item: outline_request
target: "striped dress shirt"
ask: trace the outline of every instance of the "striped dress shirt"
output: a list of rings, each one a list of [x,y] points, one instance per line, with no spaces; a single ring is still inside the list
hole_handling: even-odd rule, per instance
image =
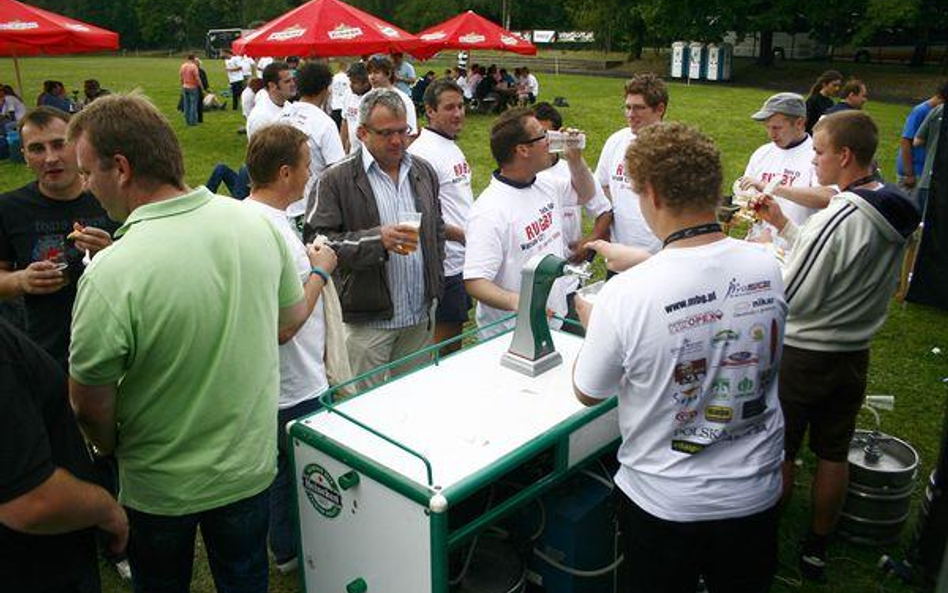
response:
[[[425,297],[425,284],[423,256],[420,242],[417,250],[409,255],[391,254],[385,265],[386,277],[394,309],[393,317],[389,320],[378,320],[367,322],[367,326],[378,329],[397,329],[418,324],[427,319],[428,308]],[[379,213],[381,225],[397,224],[398,220],[398,213],[406,211],[417,212],[415,200],[408,177],[412,156],[406,151],[401,161],[397,186],[393,181],[380,167],[366,147],[362,145],[363,164],[372,189]]]

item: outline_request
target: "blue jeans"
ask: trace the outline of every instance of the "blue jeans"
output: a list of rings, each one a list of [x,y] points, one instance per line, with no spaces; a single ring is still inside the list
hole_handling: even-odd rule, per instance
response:
[[[245,199],[250,193],[250,183],[249,174],[246,166],[243,166],[236,172],[224,163],[218,163],[212,172],[205,186],[213,193],[216,193],[221,183],[224,183],[232,197],[241,200]]]
[[[196,88],[182,88],[183,108],[185,121],[188,126],[198,125],[198,103],[200,100],[200,89]]]
[[[318,410],[321,406],[318,397],[299,403],[292,407],[279,410],[278,417],[278,451],[277,464],[278,472],[270,490],[270,507],[269,544],[277,563],[284,563],[298,555],[298,523],[295,501],[293,471],[290,455],[290,440],[286,432],[286,427],[288,423]]]
[[[224,506],[193,514],[180,516],[165,516],[148,514],[127,508],[130,532],[128,554],[133,576],[132,584],[134,593],[189,593],[192,574],[196,528],[200,527],[217,593],[266,593],[268,589],[268,562],[266,544],[269,491],[265,490],[260,493]]]

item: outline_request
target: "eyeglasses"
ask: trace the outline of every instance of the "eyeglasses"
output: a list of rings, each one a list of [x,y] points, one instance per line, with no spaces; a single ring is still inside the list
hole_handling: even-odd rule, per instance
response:
[[[369,131],[380,136],[385,139],[389,139],[395,136],[406,136],[410,134],[412,130],[411,126],[407,126],[403,128],[395,129],[377,129],[367,126],[366,127]]]
[[[517,144],[531,144],[547,139],[547,134],[545,131],[543,134],[520,142]]]

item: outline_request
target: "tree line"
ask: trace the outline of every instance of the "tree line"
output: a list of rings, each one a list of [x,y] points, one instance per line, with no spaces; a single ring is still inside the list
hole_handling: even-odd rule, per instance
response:
[[[645,47],[664,46],[674,40],[719,41],[730,30],[741,35],[760,32],[761,62],[772,60],[772,32],[810,33],[828,45],[865,44],[877,33],[895,28],[908,32],[916,48],[913,63],[921,64],[929,43],[948,32],[948,3],[941,0],[718,0],[350,0],[352,4],[414,33],[468,9],[501,23],[506,17],[511,29],[594,30],[598,47],[610,51],[623,51],[637,58]],[[120,33],[123,48],[132,49],[201,47],[208,28],[249,27],[267,21],[303,3],[297,0],[96,0],[30,0],[34,4]]]

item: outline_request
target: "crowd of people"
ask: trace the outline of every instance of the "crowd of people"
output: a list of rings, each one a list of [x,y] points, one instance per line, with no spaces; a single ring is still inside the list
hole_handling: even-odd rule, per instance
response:
[[[768,136],[733,187],[751,224],[750,241],[728,237],[717,220],[724,174],[716,142],[689,125],[664,121],[672,97],[660,76],[637,74],[622,89],[626,123],[607,139],[594,167],[577,141],[551,153],[549,132],[580,135],[549,102],[517,107],[537,99],[536,79],[491,123],[489,144],[497,170],[475,201],[470,164],[457,142],[465,127],[465,110],[487,77],[498,83],[501,70],[471,66],[471,76],[427,78],[419,110],[404,86],[419,82],[402,56],[375,55],[332,72],[322,61],[247,63],[225,52],[233,110],[245,106],[247,151],[239,170],[217,168],[207,187],[187,187],[181,145],[163,113],[137,93],[102,96],[73,114],[46,104],[26,111],[17,123],[33,181],[0,197],[0,299],[23,298],[26,320],[22,329],[0,319],[0,436],[4,450],[0,503],[0,571],[17,591],[98,591],[95,530],[111,553],[127,551],[135,591],[188,591],[198,526],[218,591],[267,591],[269,550],[279,571],[293,571],[300,560],[286,424],[318,409],[325,390],[359,376],[362,389],[427,363],[434,343],[453,353],[474,303],[482,339],[503,330],[518,307],[522,267],[532,257],[549,254],[579,262],[600,253],[611,271],[594,305],[577,294],[576,280],[557,279],[546,308],[586,341],[573,369],[575,396],[587,406],[618,395],[620,433],[618,484],[625,559],[638,591],[692,592],[701,576],[713,592],[768,591],[776,570],[779,512],[793,488],[794,461],[805,439],[818,460],[812,490],[812,518],[800,549],[800,569],[806,578],[824,579],[827,545],[846,493],[848,446],[865,392],[870,342],[884,320],[904,250],[920,221],[919,187],[932,157],[918,150],[931,135],[948,87],[912,111],[899,186],[882,181],[877,170],[878,128],[864,111],[865,84],[849,81],[837,113],[826,103],[843,79],[828,72],[813,87],[818,99],[778,92],[751,114]],[[181,67],[182,106],[189,125],[194,119],[198,65],[189,57]],[[97,473],[83,440],[97,457],[113,457],[117,466],[118,500]],[[233,199],[215,195],[214,181],[228,183]]]

